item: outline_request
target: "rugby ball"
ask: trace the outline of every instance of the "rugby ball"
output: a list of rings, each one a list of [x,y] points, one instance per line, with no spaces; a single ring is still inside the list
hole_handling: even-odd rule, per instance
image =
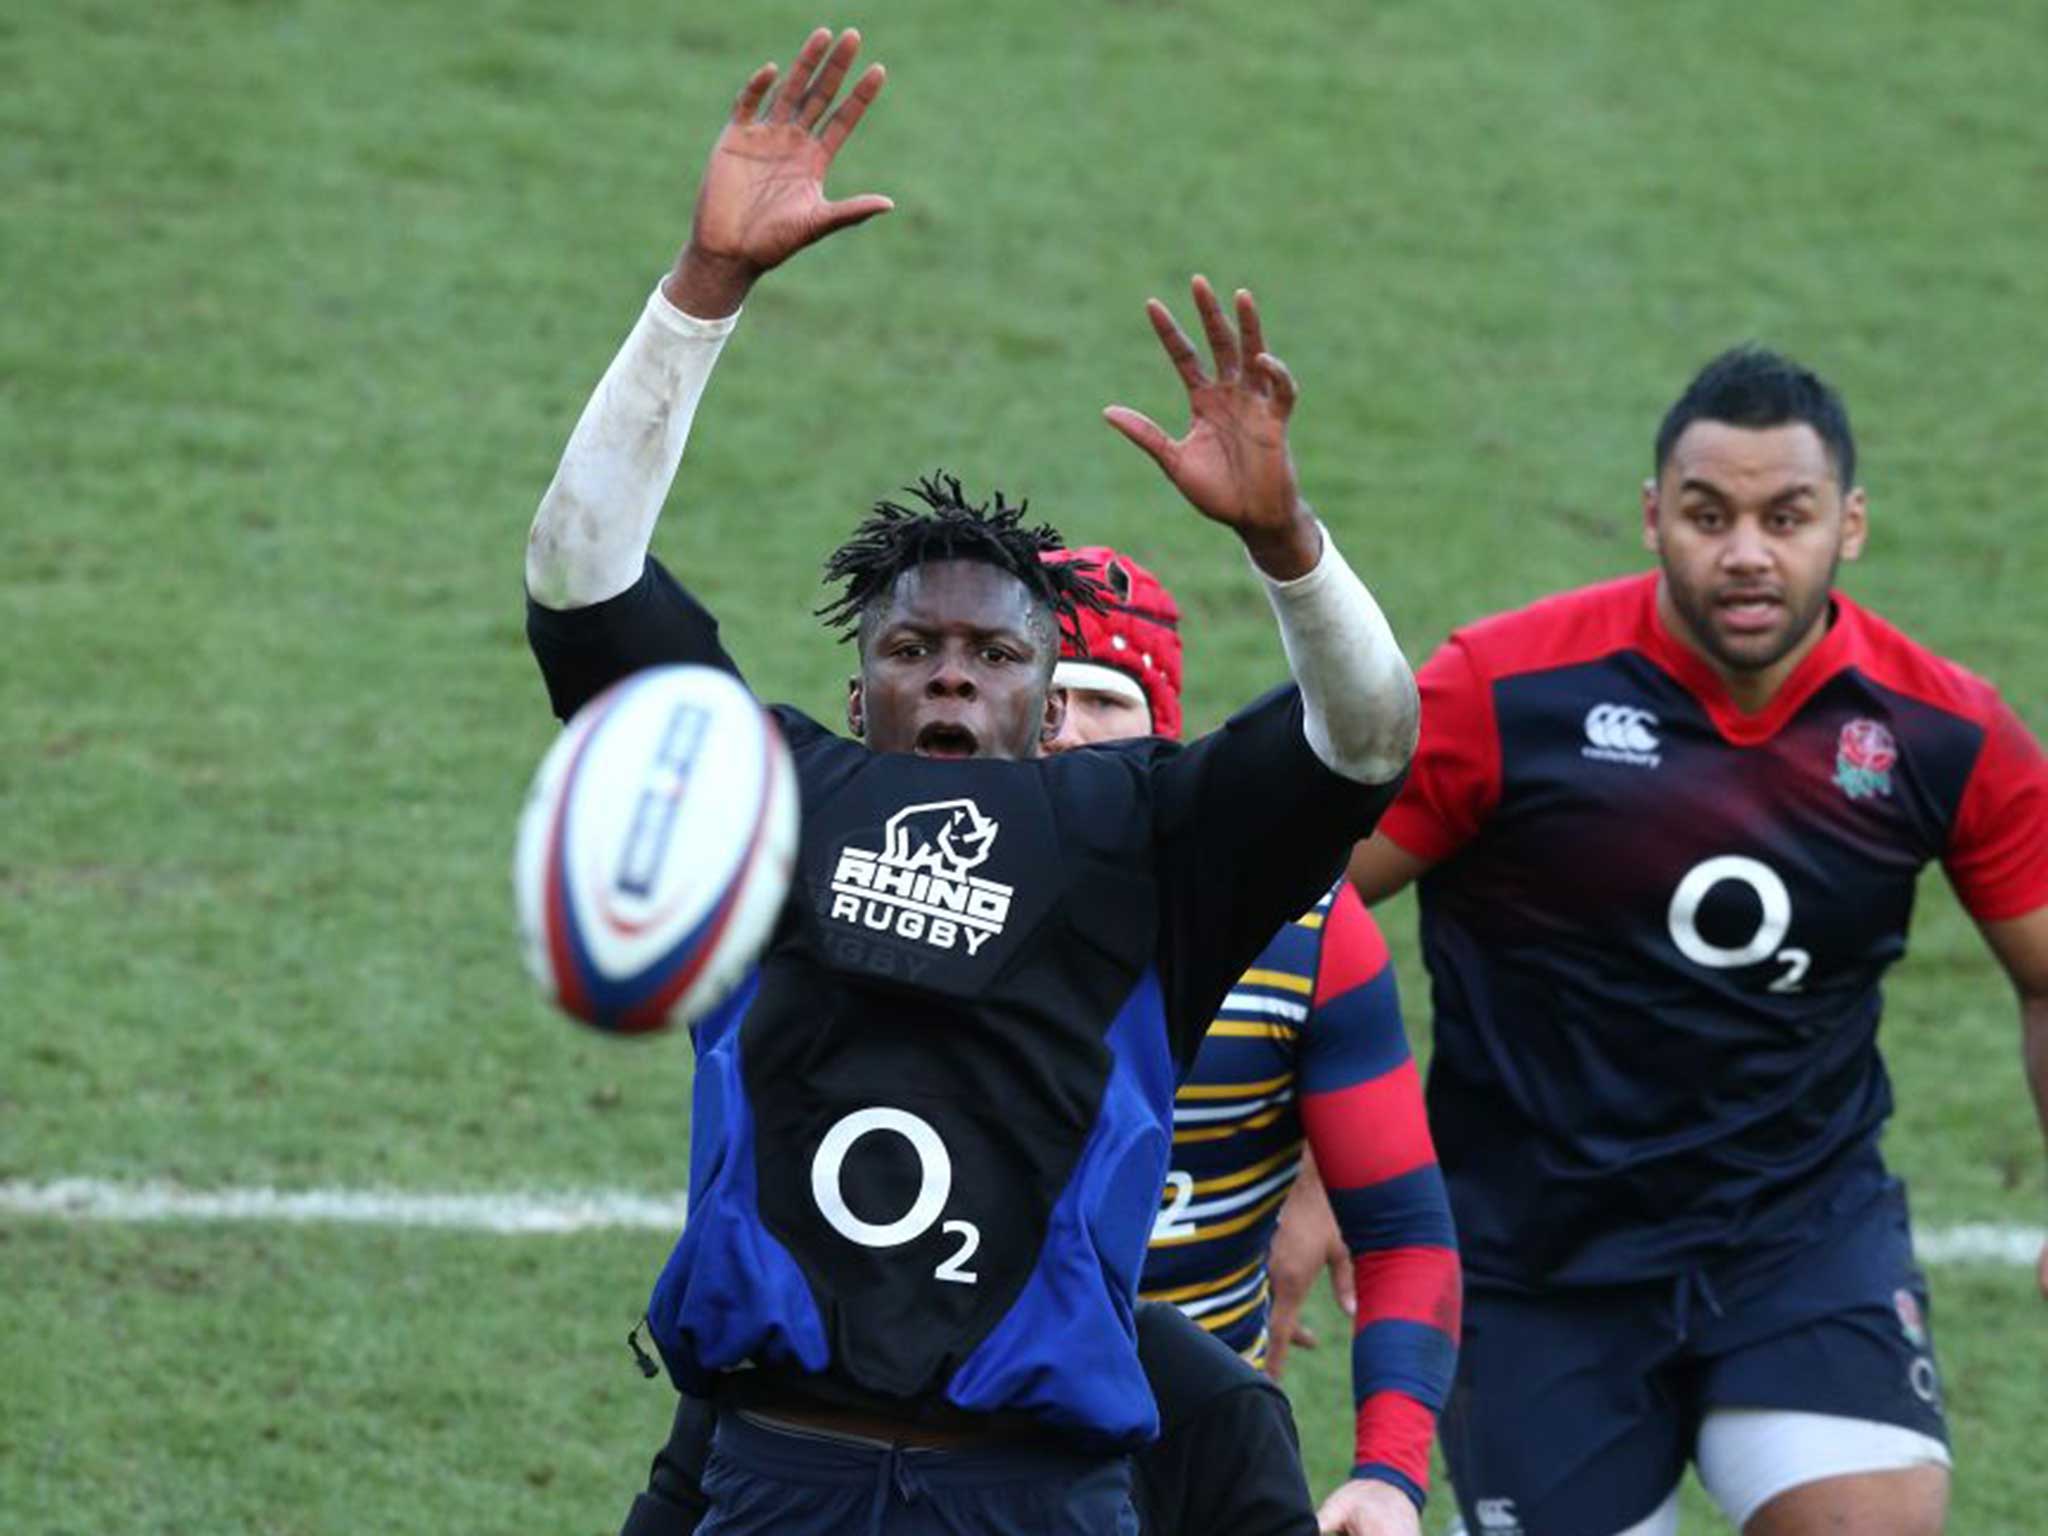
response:
[[[771,717],[735,676],[706,666],[665,666],[634,673],[588,703],[567,725],[538,768],[522,814],[512,872],[527,967],[545,995],[571,1017],[608,1033],[639,1034],[691,1022],[716,1005],[742,979],[769,938],[789,887],[798,837],[797,788],[791,757]]]

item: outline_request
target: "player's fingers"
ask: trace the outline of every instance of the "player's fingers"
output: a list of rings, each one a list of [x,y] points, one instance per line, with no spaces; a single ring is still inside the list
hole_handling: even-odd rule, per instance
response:
[[[1289,1351],[1290,1340],[1286,1330],[1275,1327],[1270,1334],[1267,1352],[1263,1367],[1264,1372],[1269,1379],[1277,1383],[1283,1379]]]
[[[1262,352],[1254,358],[1254,369],[1263,375],[1283,418],[1291,413],[1298,397],[1298,388],[1290,371],[1282,361],[1270,353]]]
[[[1239,288],[1234,296],[1241,345],[1245,356],[1254,357],[1266,350],[1264,341],[1262,323],[1254,297],[1248,289]]]
[[[826,203],[820,211],[821,234],[828,234],[868,220],[893,209],[893,200],[881,194],[869,194]]]
[[[1341,1250],[1332,1254],[1329,1266],[1330,1281],[1337,1305],[1347,1318],[1355,1317],[1357,1303],[1352,1259],[1348,1252]]]
[[[1150,298],[1146,306],[1148,318],[1181,379],[1191,392],[1209,382],[1202,370],[1196,350],[1164,304],[1156,298]]]
[[[1104,408],[1103,418],[1115,429],[1147,454],[1164,470],[1171,474],[1169,462],[1173,442],[1158,425],[1140,412],[1117,404]]]
[[[806,128],[812,128],[821,119],[837,94],[860,48],[861,36],[857,29],[849,29],[842,33],[829,52],[819,73],[807,89],[797,111],[797,123]]]
[[[1313,1350],[1319,1347],[1320,1340],[1314,1329],[1304,1322],[1297,1321],[1292,1324],[1289,1334],[1289,1341],[1291,1345]]]
[[[886,84],[886,69],[878,63],[870,66],[859,78],[850,93],[825,122],[820,136],[821,142],[828,156],[836,153]]]
[[[754,72],[743,86],[735,100],[731,121],[740,126],[751,125],[756,119],[762,102],[777,76],[780,66],[770,60]]]
[[[1240,371],[1241,357],[1236,336],[1209,281],[1204,276],[1198,275],[1192,279],[1191,287],[1196,307],[1214,358],[1216,375],[1219,380],[1234,379]]]
[[[769,120],[778,123],[792,121],[832,41],[830,28],[820,27],[808,36],[789,68],[783,87],[769,111]]]

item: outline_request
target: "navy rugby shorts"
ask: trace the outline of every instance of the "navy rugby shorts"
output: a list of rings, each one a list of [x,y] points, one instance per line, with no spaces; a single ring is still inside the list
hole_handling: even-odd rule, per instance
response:
[[[1801,1245],[1732,1256],[1671,1280],[1621,1287],[1522,1294],[1469,1286],[1457,1377],[1439,1429],[1453,1483],[1469,1530],[1516,1530],[1520,1536],[1587,1536],[1624,1530],[1659,1507],[1683,1475],[1705,1414],[1716,1407],[1779,1409],[1896,1424],[1947,1443],[1924,1277],[1913,1262],[1904,1191],[1895,1179],[1857,1179],[1834,1198],[1825,1234]]]
[[[710,1509],[696,1536],[961,1536],[1137,1536],[1128,1458],[1075,1455],[1043,1446],[952,1450],[895,1447],[761,1424],[740,1411],[720,1412],[702,1484]]]

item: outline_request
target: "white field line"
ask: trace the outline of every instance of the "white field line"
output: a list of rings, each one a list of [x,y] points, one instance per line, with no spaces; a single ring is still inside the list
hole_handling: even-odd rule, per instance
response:
[[[266,1187],[191,1189],[163,1181],[127,1182],[74,1178],[42,1182],[23,1180],[0,1181],[0,1215],[49,1217],[74,1222],[156,1223],[237,1222],[395,1226],[510,1235],[555,1234],[610,1228],[675,1232],[682,1225],[686,1207],[682,1197],[664,1198],[622,1191],[457,1193],[421,1193],[371,1189],[321,1189],[282,1191]]]
[[[685,1200],[614,1190],[557,1192],[421,1193],[371,1189],[322,1189],[282,1191],[262,1186],[197,1190],[162,1181],[128,1182],[74,1178],[46,1181],[0,1180],[0,1216],[42,1217],[74,1222],[159,1223],[247,1222],[396,1226],[509,1235],[560,1234],[599,1229],[677,1231],[685,1218]],[[2048,1238],[2048,1230],[2016,1224],[1969,1223],[1920,1227],[1915,1250],[1923,1263],[2032,1266]]]
[[[2030,1267],[2036,1263],[2048,1238],[2048,1230],[2015,1224],[1966,1223],[1937,1227],[1924,1227],[1915,1233],[1915,1252],[1920,1262],[1928,1264],[1955,1264],[1982,1263]]]

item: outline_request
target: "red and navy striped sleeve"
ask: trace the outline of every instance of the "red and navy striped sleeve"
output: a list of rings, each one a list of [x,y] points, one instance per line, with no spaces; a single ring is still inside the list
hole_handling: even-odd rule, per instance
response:
[[[1351,1354],[1357,1429],[1353,1475],[1393,1482],[1420,1504],[1427,1490],[1431,1440],[1454,1373],[1461,1316],[1461,1278],[1451,1213],[1425,1116],[1420,1077],[1402,1026],[1396,982],[1383,937],[1354,890],[1344,885],[1328,910],[1308,1021],[1299,1058],[1301,1109],[1306,1135],[1355,1269],[1356,1311]]]

